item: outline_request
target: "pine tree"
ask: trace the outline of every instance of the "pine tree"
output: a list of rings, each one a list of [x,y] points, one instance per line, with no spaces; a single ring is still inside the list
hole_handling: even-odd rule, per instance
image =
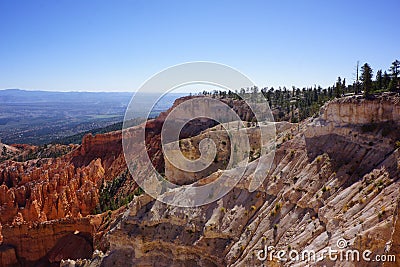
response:
[[[382,90],[383,88],[383,83],[382,70],[378,70],[376,75],[375,88],[377,90]]]
[[[342,84],[342,88],[345,92],[346,88],[346,80],[344,77]]]
[[[397,80],[400,70],[400,61],[396,60],[393,62],[392,63],[392,67],[391,65],[390,70],[392,73],[392,78],[396,78]]]
[[[341,97],[342,91],[342,86],[341,77],[338,77],[338,79],[335,86],[335,97],[337,97],[337,98]]]
[[[391,75],[391,80],[389,84],[389,90],[392,91],[397,91],[398,89],[398,77],[400,70],[400,61],[396,60],[393,63],[392,61],[392,66],[390,67]]]
[[[364,94],[366,97],[370,96],[371,93],[373,89],[372,86],[372,70],[368,63],[365,63],[361,68],[362,70],[361,79],[364,92]]]

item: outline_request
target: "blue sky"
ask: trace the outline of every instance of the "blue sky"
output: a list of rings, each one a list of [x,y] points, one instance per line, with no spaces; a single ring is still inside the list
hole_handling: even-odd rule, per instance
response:
[[[0,89],[11,88],[72,91],[133,91],[152,75],[169,66],[190,61],[214,61],[232,66],[250,77],[258,86],[312,86],[316,84],[327,86],[332,85],[338,76],[345,77],[348,82],[353,79],[357,60],[370,63],[373,69],[387,69],[394,59],[400,59],[400,36],[398,29],[400,1],[244,1],[145,1],[121,0],[113,1],[93,0],[75,1],[71,0],[41,1],[0,0]]]

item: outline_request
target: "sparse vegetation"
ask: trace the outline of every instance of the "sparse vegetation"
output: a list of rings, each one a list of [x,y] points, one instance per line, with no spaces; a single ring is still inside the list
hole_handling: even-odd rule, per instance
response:
[[[374,184],[378,187],[380,187],[384,185],[384,181],[381,179],[379,180]]]
[[[274,210],[277,214],[281,209],[281,203],[278,202],[278,204],[277,202],[274,208]]]
[[[219,159],[218,161],[218,154],[216,154],[214,158],[214,163],[218,163]]]
[[[395,142],[395,149],[396,149],[400,148],[400,140],[399,140]]]
[[[127,170],[111,181],[106,182],[101,185],[99,192],[99,202],[93,213],[98,214],[104,212],[108,210],[115,210],[122,206],[126,205],[132,200],[134,196],[140,196],[144,191],[140,187],[136,188],[133,193],[119,192],[124,185],[127,179],[130,174]]]
[[[143,194],[144,192],[144,190],[140,187],[139,187],[135,189],[134,194],[135,196],[139,196]]]
[[[381,210],[378,214],[378,218],[381,219],[382,219],[382,218],[385,214],[385,210]]]
[[[16,156],[15,155],[12,159],[16,161],[23,162],[30,160],[36,159],[47,158],[57,158],[62,156],[72,151],[72,150],[76,147],[67,145],[51,144],[46,144],[48,145],[43,145],[35,147],[32,147],[27,150],[20,153]]]

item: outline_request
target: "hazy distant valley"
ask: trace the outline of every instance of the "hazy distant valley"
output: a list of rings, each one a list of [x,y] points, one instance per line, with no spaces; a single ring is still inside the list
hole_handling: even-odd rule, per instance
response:
[[[59,139],[95,129],[102,128],[117,123],[122,122],[126,108],[133,94],[126,92],[105,93],[101,92],[60,92],[38,91],[29,91],[14,89],[0,91],[0,140],[4,143],[10,144],[17,143],[24,143],[37,145],[55,142],[60,142]],[[162,111],[168,109],[176,98],[184,94],[169,94],[158,102],[150,115],[151,117],[155,117]],[[140,98],[142,105],[137,107],[137,117],[145,117],[143,110],[150,109],[152,102],[151,94],[142,94],[136,97]]]

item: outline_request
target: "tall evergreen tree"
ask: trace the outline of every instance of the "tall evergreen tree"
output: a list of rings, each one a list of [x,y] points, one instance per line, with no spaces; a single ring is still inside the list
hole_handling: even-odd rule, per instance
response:
[[[359,61],[357,61],[356,70],[356,79],[354,83],[354,88],[355,88],[354,92],[355,94],[359,94],[360,93],[359,78]]]
[[[395,60],[392,64],[390,68],[390,70],[392,74],[392,78],[398,78],[398,77],[400,70],[400,62],[399,60]]]
[[[382,90],[383,88],[383,83],[382,70],[378,70],[376,74],[375,87],[376,90]]]
[[[392,66],[390,67],[391,75],[391,80],[389,84],[389,90],[392,91],[397,91],[398,89],[398,77],[400,70],[400,61],[396,60],[393,63],[392,61]]]
[[[335,97],[339,98],[341,96],[342,92],[342,86],[341,77],[338,77],[338,79],[335,86]]]
[[[372,86],[372,69],[367,62],[360,68],[362,69],[361,78],[363,88],[365,96],[370,96],[371,93],[373,89]]]

